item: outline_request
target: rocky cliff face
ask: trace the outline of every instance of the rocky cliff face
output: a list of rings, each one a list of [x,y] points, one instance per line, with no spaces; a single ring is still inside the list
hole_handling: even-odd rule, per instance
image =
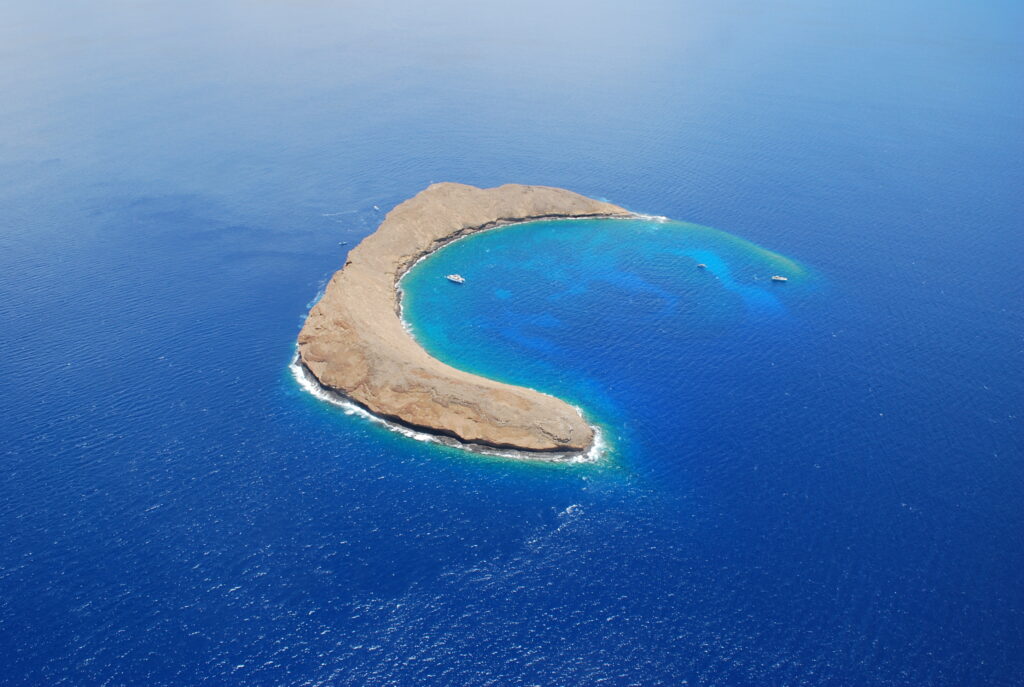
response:
[[[547,187],[510,185],[487,189],[452,183],[435,184],[392,209],[378,229],[350,252],[345,266],[334,275],[320,301],[311,311],[298,338],[299,360],[323,386],[345,396],[385,419],[469,444],[530,452],[569,453],[586,451],[594,441],[593,431],[573,406],[545,394],[466,373],[434,359],[415,342],[401,324],[397,281],[418,259],[457,238],[512,222],[561,217],[629,217],[625,209],[565,190]]]

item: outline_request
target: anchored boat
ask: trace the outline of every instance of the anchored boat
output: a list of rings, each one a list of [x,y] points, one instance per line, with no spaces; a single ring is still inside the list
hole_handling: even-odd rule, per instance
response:
[[[781,282],[787,282],[788,278],[784,276],[774,275],[771,278],[772,281]]]
[[[466,281],[461,275],[457,274],[450,274],[445,277],[450,281],[458,284],[462,284]]]

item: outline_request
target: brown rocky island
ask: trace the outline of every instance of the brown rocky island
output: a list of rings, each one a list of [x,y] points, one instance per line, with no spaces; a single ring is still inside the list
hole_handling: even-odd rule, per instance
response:
[[[537,219],[627,217],[632,214],[622,208],[557,188],[509,184],[488,190],[455,183],[435,184],[394,208],[376,230],[351,251],[343,268],[333,275],[320,301],[312,308],[298,338],[298,363],[326,389],[347,398],[385,420],[474,447],[520,452],[550,459],[587,452],[595,440],[594,432],[576,407],[546,394],[467,373],[440,362],[425,352],[402,325],[398,281],[417,260],[454,240],[498,226]]]

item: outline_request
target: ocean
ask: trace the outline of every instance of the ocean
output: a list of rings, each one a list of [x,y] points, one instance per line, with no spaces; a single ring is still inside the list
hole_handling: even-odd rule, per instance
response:
[[[1015,2],[679,2],[374,2],[102,2],[4,3],[0,14],[0,520],[0,685],[887,685],[1014,686],[1024,683],[1024,285],[1020,267],[1024,244],[1024,7]],[[545,184],[608,200],[643,215],[637,219],[536,222],[496,229],[451,244],[417,265],[402,282],[408,328],[433,355],[460,368],[549,392],[578,405],[606,439],[599,458],[566,465],[486,457],[408,437],[310,395],[291,374],[297,332],[331,275],[390,208],[436,181]]]

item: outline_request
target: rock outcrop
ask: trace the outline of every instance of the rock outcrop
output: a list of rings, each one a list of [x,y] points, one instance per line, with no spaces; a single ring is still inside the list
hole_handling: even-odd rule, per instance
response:
[[[470,445],[551,455],[586,452],[594,441],[594,433],[576,408],[556,398],[531,389],[506,384],[461,371],[430,357],[408,333],[401,322],[398,280],[421,257],[460,237],[509,223],[550,218],[630,216],[628,210],[557,188],[516,185],[485,189],[454,183],[434,184],[389,212],[379,228],[351,251],[343,268],[333,276],[321,300],[312,308],[297,341],[300,363],[325,387],[353,401],[384,419]]]

